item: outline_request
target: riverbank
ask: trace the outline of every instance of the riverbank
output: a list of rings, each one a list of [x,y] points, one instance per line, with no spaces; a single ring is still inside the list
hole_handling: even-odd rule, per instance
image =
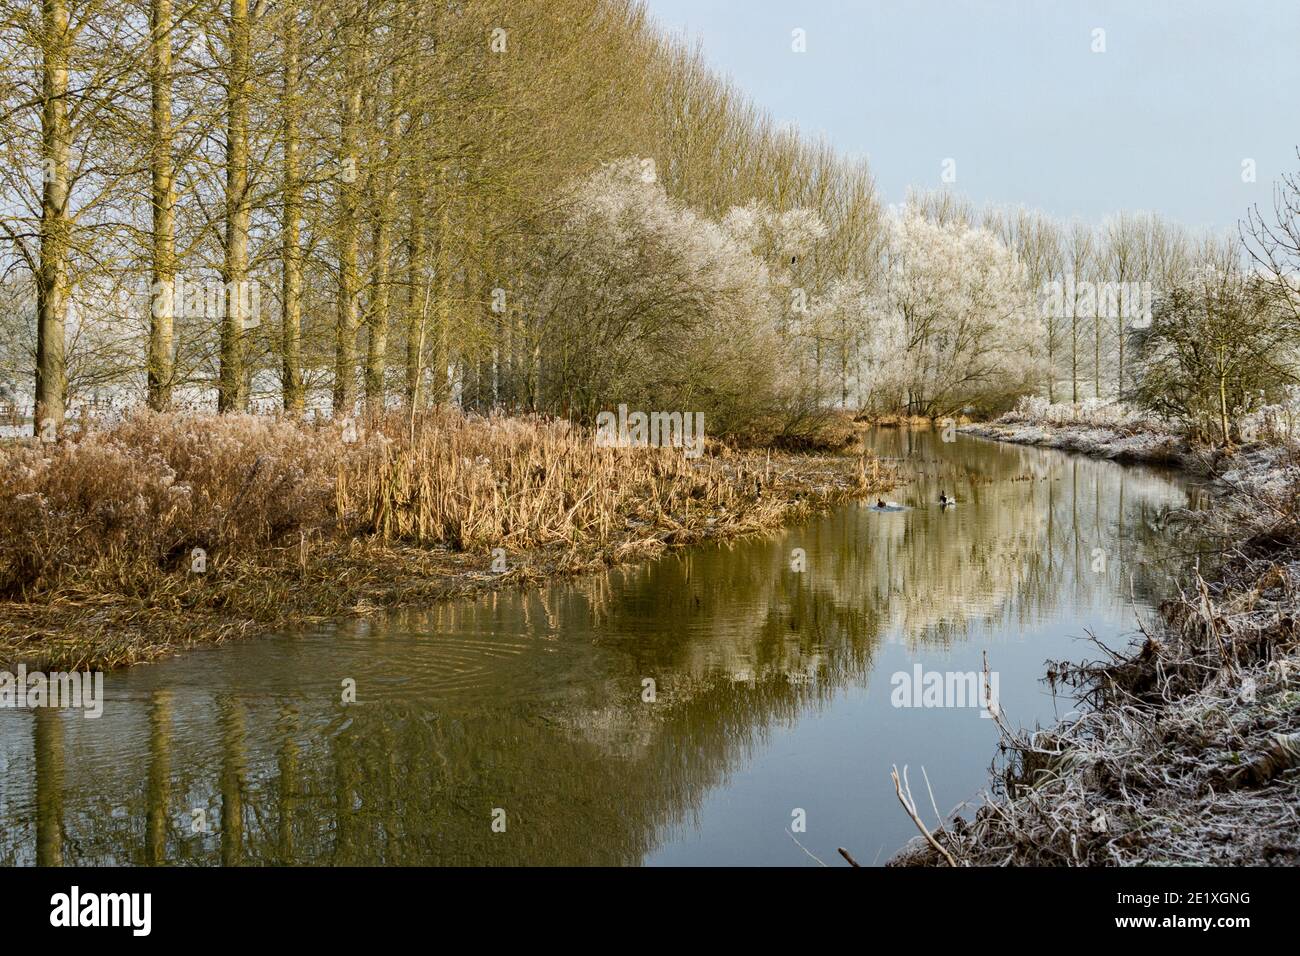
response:
[[[0,667],[111,668],[157,659],[182,649],[332,618],[436,601],[651,558],[673,547],[770,531],[831,506],[890,488],[897,478],[872,456],[744,453],[711,442],[697,460],[677,448],[601,448],[589,433],[565,422],[526,418],[475,418],[440,409],[411,418],[393,413],[361,423],[306,424],[253,416],[193,416],[144,412],[51,445],[16,441],[0,448]]]
[[[975,421],[965,416],[933,418],[899,414],[863,416],[858,422],[889,428],[901,428],[922,431],[947,428],[966,434],[997,441],[1063,450],[1124,463],[1143,463],[1175,466],[1191,471],[1199,471],[1202,456],[1171,428],[1117,402],[1094,400],[1077,403],[1053,403],[1037,398],[1025,398],[1013,409],[990,421]]]
[[[875,425],[926,430],[951,422],[957,432],[1002,442],[1063,450],[1124,463],[1142,463],[1176,467],[1195,473],[1205,473],[1205,456],[1170,428],[1115,403],[1097,402],[1051,404],[1041,400],[1031,399],[1022,402],[1017,408],[991,421],[977,422],[964,417],[934,420],[912,416],[879,416],[869,420]]]
[[[1083,425],[1067,425],[1055,426],[1033,423],[1008,422],[1000,420],[992,423],[971,423],[957,427],[958,431],[978,437],[1015,444],[1052,448],[1125,463],[1141,463],[1171,466],[1194,472],[1199,470],[1200,457],[1185,440],[1173,434],[1149,431],[1128,432],[1116,429]]]
[[[1300,460],[1292,449],[1261,446],[1235,456],[1154,457],[1163,446],[1158,437],[1090,435],[1084,426],[1044,427],[1007,423],[966,429],[993,439],[1081,451],[1100,457],[1178,464],[1215,477],[1218,494],[1208,521],[1223,550],[1223,562],[1208,582],[1198,573],[1143,626],[1142,641],[1120,652],[1098,643],[1103,659],[1082,665],[1049,664],[1048,683],[1071,688],[1084,705],[1081,713],[1049,730],[1025,733],[1002,723],[1001,764],[985,801],[971,819],[955,818],[910,842],[888,865],[1300,865],[1300,833],[1294,810],[1300,803],[1300,491]]]
[[[997,441],[1052,448],[1125,463],[1143,463],[1176,467],[1195,473],[1204,473],[1203,456],[1170,426],[1117,402],[1091,400],[1078,403],[1051,403],[1039,398],[1026,398],[1014,409],[989,422],[965,422],[958,427],[964,433]]]

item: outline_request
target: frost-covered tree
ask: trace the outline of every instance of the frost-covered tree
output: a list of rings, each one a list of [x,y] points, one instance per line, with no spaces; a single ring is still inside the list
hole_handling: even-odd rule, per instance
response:
[[[537,359],[531,398],[535,407],[587,417],[621,403],[656,409],[702,411],[713,432],[747,433],[774,411],[781,370],[776,337],[777,311],[766,266],[726,229],[671,198],[640,161],[629,159],[608,164],[570,187],[534,261],[529,264],[529,288],[525,304]]]
[[[859,400],[870,385],[869,367],[873,357],[869,333],[873,316],[871,290],[866,281],[854,278],[838,278],[831,281],[826,291],[813,299],[809,309],[808,329],[816,339],[828,379],[832,384],[831,396],[841,408],[850,408],[850,395]]]
[[[785,439],[797,444],[816,431],[836,397],[844,404],[847,365],[857,323],[852,290],[860,291],[863,285],[837,273],[817,254],[829,235],[828,225],[815,210],[799,207],[779,211],[767,203],[756,200],[730,210],[722,221],[723,228],[766,266],[771,298],[778,306],[783,369],[782,382],[784,421],[781,432]]]
[[[1231,443],[1239,421],[1284,393],[1286,386],[1300,381],[1296,324],[1280,306],[1268,278],[1243,275],[1234,258],[1216,268],[1204,267],[1157,299],[1150,327],[1136,330],[1133,336],[1137,356],[1136,383],[1129,396],[1139,405],[1187,427],[1197,438],[1208,439],[1216,435],[1225,444]]]
[[[933,222],[914,207],[905,207],[893,222],[888,251],[889,268],[875,335],[875,351],[880,356],[878,393],[882,396],[892,393],[907,413],[935,417],[973,406],[987,413],[1008,405],[1018,396],[1037,387],[1044,373],[1040,356],[1043,333],[1023,268],[1011,251],[989,232],[961,221]]]

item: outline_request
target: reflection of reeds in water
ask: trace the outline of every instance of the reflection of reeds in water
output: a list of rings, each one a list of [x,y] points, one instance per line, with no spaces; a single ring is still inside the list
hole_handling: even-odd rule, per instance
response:
[[[774,571],[786,548],[772,539],[734,550],[723,546],[583,580],[575,588],[552,585],[394,615],[383,640],[364,653],[378,673],[400,673],[405,688],[399,697],[377,699],[372,678],[360,675],[363,705],[344,709],[318,696],[316,684],[337,687],[336,665],[313,666],[313,654],[278,659],[285,673],[265,676],[277,693],[247,686],[252,643],[212,657],[201,681],[183,681],[185,697],[171,705],[171,721],[114,711],[107,720],[139,721],[144,733],[125,734],[108,722],[95,746],[109,771],[97,774],[73,762],[64,774],[63,750],[49,747],[40,790],[46,828],[67,862],[93,863],[136,854],[172,862],[503,863],[636,863],[697,808],[711,787],[743,762],[769,726],[792,720],[869,666],[870,634],[846,632],[826,593]],[[469,662],[477,685],[449,688],[412,658],[424,652],[398,636],[410,632],[449,642],[491,630],[502,644],[528,644],[524,653]],[[5,816],[0,860],[20,852],[25,831]],[[211,808],[207,834],[188,832],[189,807]],[[508,809],[508,833],[491,834],[487,814],[495,805]],[[659,702],[650,706],[639,698],[646,675],[659,679]],[[164,766],[176,776],[170,788],[154,779]],[[226,689],[237,686],[243,703],[236,711]],[[148,821],[171,820],[161,837]],[[302,716],[285,719],[286,698]]]

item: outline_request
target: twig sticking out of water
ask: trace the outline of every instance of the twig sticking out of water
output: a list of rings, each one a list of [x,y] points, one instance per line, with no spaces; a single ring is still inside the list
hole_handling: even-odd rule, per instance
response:
[[[934,837],[924,823],[919,815],[907,781],[907,765],[904,766],[901,781],[897,766],[894,765],[891,774],[899,801],[920,831],[933,848],[942,855],[950,866],[956,867],[957,863],[952,856]]]
[[[794,835],[792,831],[787,828],[786,832],[798,847],[813,860],[823,867],[827,867],[827,864],[805,847]]]

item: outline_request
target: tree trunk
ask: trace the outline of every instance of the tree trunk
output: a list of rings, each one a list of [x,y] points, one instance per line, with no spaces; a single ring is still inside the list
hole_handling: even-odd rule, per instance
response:
[[[386,132],[387,150],[385,167],[377,178],[380,184],[377,193],[373,239],[371,308],[368,318],[367,353],[365,383],[367,405],[373,409],[382,409],[385,401],[385,382],[388,330],[390,318],[391,285],[392,223],[396,201],[395,191],[398,179],[396,169],[401,154],[400,145],[401,131],[400,84],[394,83],[393,102],[389,104],[389,119]]]
[[[1102,372],[1100,363],[1101,343],[1101,322],[1098,309],[1094,309],[1094,398],[1101,399],[1101,376]]]
[[[1118,322],[1118,350],[1116,399],[1121,400],[1124,395],[1123,389],[1124,375],[1125,343],[1125,329],[1124,324],[1126,320],[1123,316],[1124,308],[1118,308],[1121,316]],[[1123,282],[1120,287],[1123,288]]]
[[[358,267],[360,231],[358,192],[358,133],[362,104],[362,82],[360,62],[364,29],[359,4],[351,2],[345,5],[343,79],[345,86],[340,146],[341,169],[338,176],[339,231],[339,284],[335,350],[335,377],[333,393],[333,410],[335,415],[353,415],[356,399],[356,339],[360,320]]]
[[[1048,359],[1048,402],[1054,404],[1055,402],[1055,376],[1056,372],[1054,343],[1055,333],[1055,326],[1049,324],[1048,333],[1047,351]]]
[[[220,412],[238,411],[245,407],[245,397],[242,339],[247,315],[249,237],[250,219],[249,196],[249,87],[251,31],[247,0],[230,0],[230,64],[229,68],[226,158],[226,244],[222,278],[225,286],[224,314],[221,321],[218,408]]]
[[[1078,332],[1077,303],[1071,308],[1071,387],[1072,403],[1077,405],[1078,401]]]
[[[425,244],[423,228],[423,215],[426,194],[422,176],[417,172],[417,181],[412,185],[408,224],[408,265],[406,307],[406,362],[405,395],[408,406],[414,406],[418,396],[418,383],[422,373],[425,305],[426,298],[424,270]]]
[[[152,248],[151,301],[147,363],[148,404],[154,409],[163,410],[170,407],[174,374],[173,363],[175,264],[175,175],[171,152],[173,135],[171,73],[172,0],[151,0],[151,55],[150,68],[152,148],[151,163],[152,206]]]
[[[44,0],[43,15],[44,41],[42,71],[42,138],[43,184],[39,246],[40,260],[37,275],[37,356],[35,386],[34,430],[44,438],[59,430],[64,422],[66,385],[65,328],[68,291],[68,256],[71,238],[71,222],[68,209],[69,191],[69,160],[71,133],[68,112],[68,73],[70,53],[69,16],[65,0]]]
[[[367,406],[372,409],[382,409],[385,400],[384,380],[385,376],[389,315],[391,266],[389,260],[391,253],[391,229],[388,212],[381,208],[377,211],[378,219],[373,230],[373,262],[372,289],[367,324],[368,328],[365,379],[365,391]],[[384,206],[382,198],[379,205]]]
[[[449,331],[452,315],[450,298],[452,289],[450,280],[451,260],[450,198],[447,194],[447,182],[449,178],[444,172],[440,219],[436,272],[437,292],[435,313],[435,326],[432,337],[432,350],[429,364],[434,376],[430,394],[432,401],[441,402],[448,398]]]
[[[282,105],[284,125],[282,237],[282,305],[281,320],[282,402],[285,412],[300,416],[304,407],[304,394],[301,370],[302,254],[300,233],[301,225],[302,189],[299,154],[301,137],[298,97],[301,78],[301,61],[298,12],[294,5],[286,15]]]
[[[1219,379],[1219,397],[1220,423],[1223,439],[1224,447],[1231,446],[1231,439],[1229,427],[1227,398],[1226,389],[1226,375],[1220,372]]]

